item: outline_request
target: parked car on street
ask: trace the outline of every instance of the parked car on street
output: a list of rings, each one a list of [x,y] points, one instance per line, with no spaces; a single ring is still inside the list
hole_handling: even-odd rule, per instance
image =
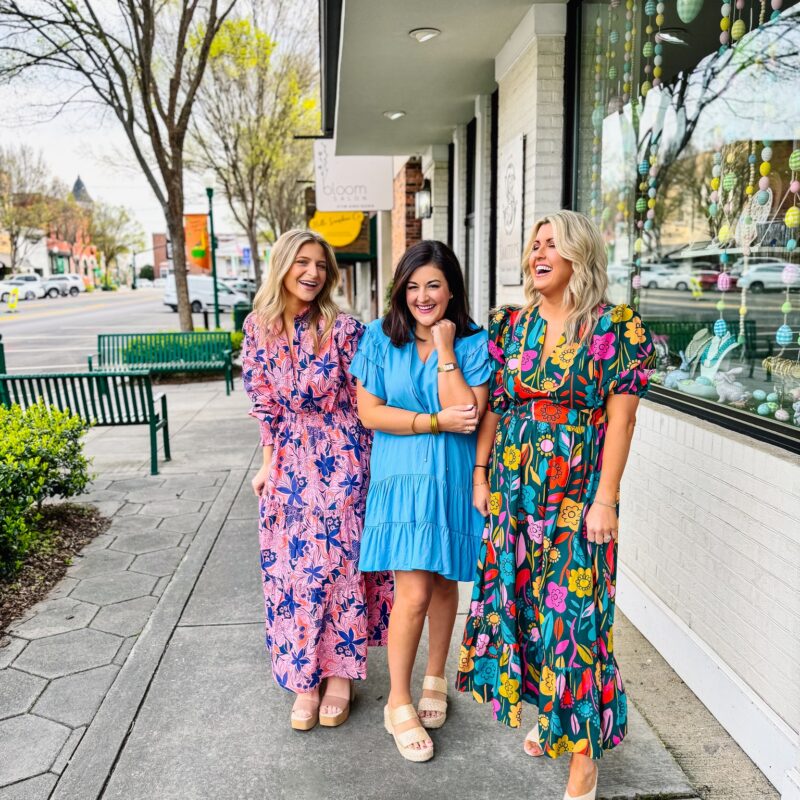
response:
[[[780,262],[776,261],[747,266],[749,270],[738,278],[738,287],[748,289],[755,293],[773,290],[782,290],[786,288],[783,282],[783,271],[788,262]]]
[[[651,265],[643,265],[640,272],[641,286],[647,289],[664,289],[686,291],[690,288],[691,284],[692,273],[688,270],[679,266]]]
[[[16,276],[5,283],[9,290],[3,290],[3,293],[0,297],[0,302],[7,302],[11,287],[16,286],[19,290],[19,296],[20,300],[31,300],[45,297],[45,287],[38,279],[36,275],[37,280],[31,280],[26,276]]]
[[[54,275],[49,279],[64,285],[68,294],[74,296],[86,291],[86,287],[82,278],[80,275],[73,273],[67,273],[65,274]]]
[[[204,310],[214,308],[214,292],[213,281],[210,276],[196,275],[187,275],[190,302],[192,311],[198,313]],[[220,308],[230,310],[238,302],[249,303],[248,296],[230,288],[224,283],[218,280],[217,284],[218,302]],[[174,274],[170,274],[166,280],[163,303],[177,313],[178,307]]]
[[[69,287],[66,281],[58,280],[58,276],[52,276],[43,280],[42,284],[44,288],[46,297],[53,298],[61,296],[68,296],[69,292]]]

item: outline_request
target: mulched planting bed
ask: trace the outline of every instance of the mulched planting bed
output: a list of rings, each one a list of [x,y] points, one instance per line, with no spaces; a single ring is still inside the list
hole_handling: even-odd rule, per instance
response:
[[[66,503],[44,505],[40,529],[52,532],[43,535],[40,544],[29,554],[23,567],[16,575],[7,579],[0,579],[0,637],[7,626],[44,597],[61,579],[77,554],[95,537],[107,530],[110,520],[99,513],[95,507]]]

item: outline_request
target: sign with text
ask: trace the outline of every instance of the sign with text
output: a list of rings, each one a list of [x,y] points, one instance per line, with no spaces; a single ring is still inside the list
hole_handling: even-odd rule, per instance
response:
[[[184,224],[186,244],[186,253],[187,265],[206,270],[210,270],[210,261],[209,240],[206,214],[184,214]]]
[[[361,231],[365,216],[364,212],[324,212],[317,210],[308,223],[310,228],[324,237],[332,247],[344,247],[353,243]]]
[[[523,244],[524,194],[524,138],[521,134],[502,147],[499,160],[497,225],[498,239],[498,273],[501,284],[508,286],[519,286],[522,282],[521,260]]]
[[[335,156],[335,141],[328,139],[317,139],[314,144],[314,153],[317,209],[321,211],[374,211],[391,210],[393,206],[393,161],[392,157],[350,156]]]

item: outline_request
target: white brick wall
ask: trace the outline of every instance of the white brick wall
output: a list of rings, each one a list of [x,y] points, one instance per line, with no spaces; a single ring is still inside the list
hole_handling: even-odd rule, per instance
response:
[[[526,154],[524,228],[526,237],[536,219],[561,207],[563,131],[563,84],[564,36],[540,35],[535,37],[507,71],[499,79],[499,143],[504,143],[521,134],[526,135]],[[505,286],[497,282],[497,304],[519,303],[523,300],[522,287]]]
[[[795,732],[800,731],[800,457],[646,401],[639,411],[636,436],[622,486],[620,565],[639,579]],[[620,606],[625,610],[625,598],[621,593]]]

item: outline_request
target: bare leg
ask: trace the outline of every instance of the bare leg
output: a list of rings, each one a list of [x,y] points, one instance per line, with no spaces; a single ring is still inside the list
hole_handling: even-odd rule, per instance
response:
[[[567,786],[567,790],[573,797],[578,797],[591,791],[595,784],[598,767],[597,762],[585,755],[573,754],[571,757],[569,778]]]
[[[434,577],[432,573],[423,571],[396,571],[394,604],[390,616],[388,635],[388,661],[391,687],[388,702],[391,709],[411,703],[411,676],[427,610],[433,593]],[[416,721],[412,719],[396,727],[398,733],[416,726]],[[416,749],[425,749],[431,745],[421,741],[410,746]]]
[[[425,674],[445,679],[446,663],[454,627],[458,603],[458,583],[435,574],[433,583],[434,587],[428,610],[429,642],[429,655]],[[423,697],[445,700],[447,695],[426,688],[423,692]],[[432,711],[421,711],[420,717],[429,719],[442,716],[442,712]]]

